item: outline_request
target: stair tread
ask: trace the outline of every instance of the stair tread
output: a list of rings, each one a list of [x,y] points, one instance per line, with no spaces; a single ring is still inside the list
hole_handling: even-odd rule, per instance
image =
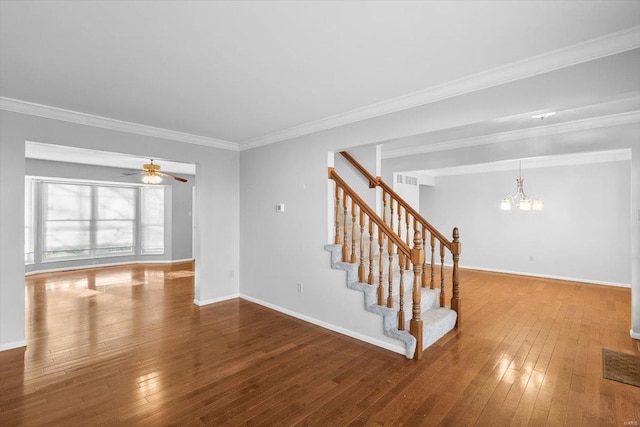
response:
[[[457,318],[457,313],[453,310],[447,307],[439,307],[427,311],[421,314],[421,318],[423,322],[423,349],[428,347],[441,338],[450,331],[454,329]],[[409,329],[410,320],[407,320],[405,328]]]

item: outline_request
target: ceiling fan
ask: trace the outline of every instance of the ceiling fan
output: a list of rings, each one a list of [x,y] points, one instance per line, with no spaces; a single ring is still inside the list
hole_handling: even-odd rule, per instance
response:
[[[154,160],[150,158],[150,163],[143,164],[142,171],[143,172],[124,173],[123,176],[129,176],[138,174],[142,175],[142,182],[146,184],[157,184],[162,182],[162,177],[172,178],[177,181],[182,182],[187,182],[188,180],[184,178],[174,175],[166,173],[160,171],[160,165],[154,164]]]

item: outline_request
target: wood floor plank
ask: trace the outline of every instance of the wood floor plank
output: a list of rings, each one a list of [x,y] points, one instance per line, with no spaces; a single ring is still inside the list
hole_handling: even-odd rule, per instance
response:
[[[0,352],[0,426],[115,425],[138,426],[263,425],[294,425],[557,426],[617,426],[640,421],[640,388],[602,378],[602,347],[640,355],[640,347],[629,337],[630,297],[629,289],[467,270],[460,271],[465,314],[462,330],[453,331],[424,352],[424,358],[418,362],[240,299],[200,307],[193,305],[193,263],[110,267],[35,275],[25,278],[27,348]]]

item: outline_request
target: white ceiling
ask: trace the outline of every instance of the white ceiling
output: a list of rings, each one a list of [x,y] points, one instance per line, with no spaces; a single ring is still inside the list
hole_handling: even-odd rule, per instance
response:
[[[640,1],[388,1],[279,2],[267,1],[89,1],[25,1],[1,0],[0,5],[0,94],[5,105],[18,100],[201,137],[200,142],[242,149],[442,99],[640,47]],[[510,129],[498,117],[478,130],[455,130],[454,135]],[[566,100],[566,109],[575,107],[573,100]]]

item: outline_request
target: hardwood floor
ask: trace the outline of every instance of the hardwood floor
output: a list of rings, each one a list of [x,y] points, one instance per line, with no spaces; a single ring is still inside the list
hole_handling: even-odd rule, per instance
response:
[[[463,330],[452,332],[426,351],[422,360],[417,362],[239,299],[202,307],[194,306],[191,264],[176,264],[167,266],[149,265],[98,269],[31,276],[26,279],[26,309],[27,348],[0,352],[0,426],[78,425],[310,425],[541,426],[613,426],[636,425],[640,420],[640,388],[602,378],[602,347],[640,355],[638,344],[629,337],[630,291],[626,289],[462,270]]]

